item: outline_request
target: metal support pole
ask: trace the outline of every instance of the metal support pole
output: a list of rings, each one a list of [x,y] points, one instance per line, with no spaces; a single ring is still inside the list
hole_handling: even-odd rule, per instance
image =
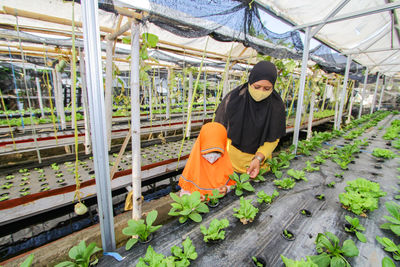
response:
[[[113,215],[109,162],[106,143],[106,126],[104,110],[104,93],[102,72],[100,38],[98,16],[98,1],[93,0],[82,1],[81,7],[83,19],[84,43],[86,66],[87,84],[89,100],[89,105],[92,139],[92,143],[93,153],[97,195],[102,243],[102,248],[104,252],[108,252],[116,250]]]
[[[316,96],[315,97],[315,92],[312,92],[311,96],[310,105],[310,109],[308,121],[307,134],[307,140],[309,140],[311,138],[312,134],[312,124],[313,120],[314,104]]]
[[[192,99],[193,85],[193,75],[191,71],[189,73],[189,79],[188,102],[188,110],[186,114],[188,118],[189,111],[189,109],[192,105],[191,104]],[[188,124],[187,131],[185,136],[188,138],[190,137],[191,131],[191,120],[192,119],[188,120]]]
[[[380,95],[380,97],[377,110],[380,110],[383,97],[385,88],[385,84],[383,83],[382,83],[382,87]]]
[[[361,94],[360,106],[359,111],[358,118],[360,118],[362,114],[363,103],[365,96],[366,86],[368,78],[369,70],[368,66],[366,69],[365,75],[364,82]]]
[[[206,70],[204,73],[204,82],[203,97],[203,103],[204,119],[206,118],[207,114],[207,110],[206,106],[207,98],[206,88],[207,84],[206,77]]]
[[[141,217],[141,205],[142,201],[141,196],[141,163],[140,130],[140,102],[139,69],[140,69],[139,62],[139,23],[133,22],[131,28],[131,77],[130,81],[131,95],[131,116],[132,138],[132,183],[133,201],[132,218],[138,221]]]
[[[372,100],[370,113],[371,115],[374,111],[376,99],[377,92],[379,81],[379,79],[380,73],[378,72],[376,80],[375,91],[374,90],[373,100]]]
[[[223,95],[222,99],[223,98],[229,93],[229,73],[227,72],[224,80],[223,89]],[[228,70],[229,72],[229,69]]]
[[[38,100],[41,112],[41,116],[44,117],[44,113],[43,106],[41,90],[39,79],[37,76],[35,79],[36,83],[37,91]]]
[[[347,83],[348,83],[349,71],[351,63],[351,56],[348,56],[347,58],[346,65],[345,76],[344,78],[342,91],[341,96],[339,112],[336,131],[337,130],[340,130],[340,128],[342,120],[344,104],[346,95]]]
[[[167,91],[166,108],[166,118],[167,120],[170,119],[170,91],[172,88],[171,68],[168,68],[167,71]]]
[[[109,151],[111,147],[111,143],[112,117],[112,113],[113,109],[112,104],[112,91],[113,75],[112,73],[113,69],[112,65],[113,59],[113,52],[112,54],[113,46],[113,40],[107,39],[106,48],[106,66],[105,71],[106,69],[105,84],[105,102],[106,122],[107,144],[108,149]]]
[[[89,118],[88,101],[88,96],[86,83],[85,66],[85,62],[83,52],[82,53],[81,51],[79,64],[80,70],[82,96],[83,102],[82,100],[83,105],[84,119],[84,124],[85,138],[84,140],[85,154],[90,154],[91,150],[90,143],[91,143],[90,136],[89,124],[90,120]]]
[[[354,84],[351,90],[350,97],[350,103],[349,107],[348,116],[346,122],[346,124],[349,124],[351,120],[352,109],[354,101],[354,97],[353,93],[354,89]]]
[[[295,123],[293,137],[293,144],[295,145],[294,154],[298,153],[297,152],[297,149],[299,134],[301,119],[303,102],[305,85],[306,79],[307,66],[309,54],[310,36],[310,29],[311,28],[307,27],[305,33],[305,42],[303,52],[302,63],[300,81],[300,86],[298,95],[298,99],[296,113]]]
[[[153,117],[152,110],[152,85],[150,84],[148,88],[149,102],[149,120],[151,121]]]

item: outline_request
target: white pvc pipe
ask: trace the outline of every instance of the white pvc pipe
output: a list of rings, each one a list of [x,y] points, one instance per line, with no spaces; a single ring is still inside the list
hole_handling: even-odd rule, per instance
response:
[[[299,134],[301,119],[303,102],[305,85],[306,79],[307,66],[309,54],[310,36],[310,29],[311,28],[307,27],[305,33],[305,42],[303,52],[301,72],[300,81],[300,86],[298,94],[298,99],[296,113],[296,114],[293,137],[293,143],[295,146],[294,153],[295,155],[297,153],[297,149]]]
[[[358,118],[360,118],[362,114],[363,104],[363,100],[364,102],[366,87],[367,81],[368,79],[369,69],[367,66],[365,74],[364,82],[361,94],[360,108],[359,111]]]
[[[310,105],[310,109],[308,121],[307,134],[307,140],[309,140],[311,138],[312,134],[312,127],[313,117],[315,100],[316,96],[315,97],[315,92],[312,92],[311,96]]]
[[[140,67],[139,62],[139,35],[140,29],[138,23],[132,23],[131,30],[131,77],[130,81],[131,95],[131,116],[132,138],[132,188],[133,196],[132,194],[133,201],[132,218],[138,221],[141,217],[142,210],[141,203],[142,203],[141,196],[141,158],[140,151],[141,153],[140,140],[140,98],[139,71]]]
[[[193,75],[191,71],[189,73],[189,84],[188,101],[188,107],[187,116],[185,117],[188,117],[190,107],[192,106],[191,101],[192,103],[193,84]],[[188,138],[190,137],[191,131],[191,118],[189,118],[188,123],[186,134],[185,136]]]
[[[342,121],[343,111],[346,94],[347,88],[348,79],[349,75],[349,71],[351,63],[351,56],[348,56],[347,59],[346,64],[345,75],[343,83],[342,91],[341,96],[340,105],[338,117],[337,126],[336,130],[340,130],[341,123]]]
[[[370,113],[371,115],[374,111],[376,99],[377,92],[379,81],[380,73],[378,72],[376,80],[375,91],[374,90],[373,100],[372,100]]]
[[[172,86],[171,75],[171,68],[168,68],[167,71],[167,91],[166,108],[166,118],[167,120],[170,119],[170,90]]]
[[[381,90],[379,102],[377,110],[380,110],[383,97],[385,88],[385,84],[383,82],[382,84],[382,88]]]
[[[41,90],[39,79],[37,76],[35,79],[36,83],[37,91],[38,100],[41,112],[41,116],[44,117],[44,113],[43,106]]]
[[[346,122],[346,124],[350,123],[351,119],[352,107],[353,107],[354,99],[353,90],[354,92],[354,85],[351,90],[350,97],[350,103],[348,115]]]

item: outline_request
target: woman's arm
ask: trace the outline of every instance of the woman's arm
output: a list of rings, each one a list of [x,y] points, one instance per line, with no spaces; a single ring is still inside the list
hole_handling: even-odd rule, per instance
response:
[[[279,139],[275,140],[277,141],[271,142],[265,142],[257,151],[253,159],[250,164],[249,168],[247,169],[247,173],[249,174],[251,178],[255,178],[258,174],[260,169],[260,167],[265,160],[266,158],[270,158],[272,154],[272,153],[278,144],[279,143]]]

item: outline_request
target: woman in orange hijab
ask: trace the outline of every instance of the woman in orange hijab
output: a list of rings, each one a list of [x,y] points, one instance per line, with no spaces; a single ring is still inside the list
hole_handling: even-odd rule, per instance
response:
[[[230,186],[236,183],[228,177],[233,173],[233,168],[228,154],[226,150],[227,140],[227,132],[225,128],[222,124],[215,122],[204,124],[191,152],[183,172],[179,179],[179,186],[182,188],[181,195],[191,193],[195,191],[199,191],[203,197],[206,194],[212,194],[212,190],[219,189],[220,193],[226,194]]]

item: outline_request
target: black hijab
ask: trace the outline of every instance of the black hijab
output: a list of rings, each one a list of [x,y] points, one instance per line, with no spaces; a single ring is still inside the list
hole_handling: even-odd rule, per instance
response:
[[[228,138],[232,139],[232,144],[241,151],[246,153],[255,154],[258,148],[266,142],[273,142],[280,138],[286,134],[285,109],[283,102],[279,94],[274,89],[269,97],[257,103],[251,96],[248,90],[248,85],[261,80],[269,80],[274,86],[277,76],[276,66],[272,63],[267,61],[261,61],[254,66],[250,73],[248,82],[236,88],[229,93],[225,97],[218,107],[216,114],[215,121],[222,124],[226,127],[228,134]]]

